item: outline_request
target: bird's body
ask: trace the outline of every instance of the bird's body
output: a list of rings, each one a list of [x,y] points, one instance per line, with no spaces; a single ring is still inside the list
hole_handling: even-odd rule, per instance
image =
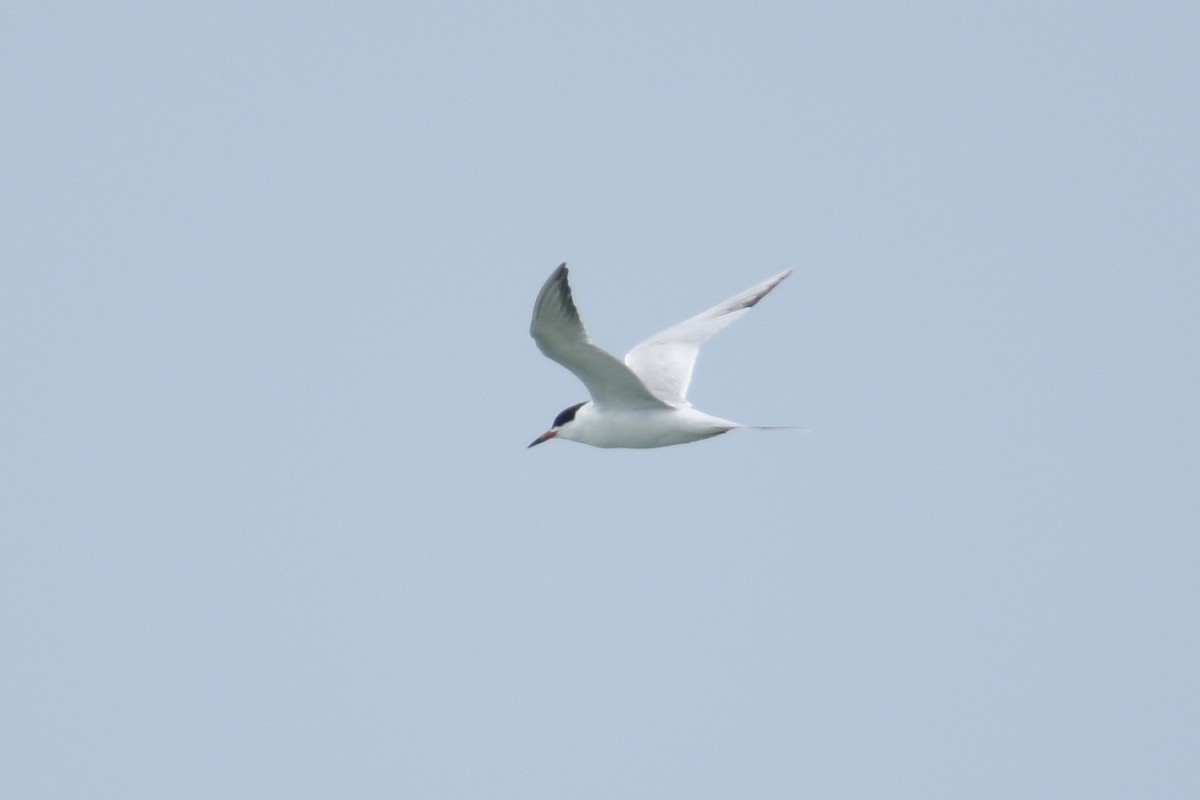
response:
[[[587,387],[593,399],[569,407],[559,414],[551,428],[534,440],[530,447],[555,437],[605,448],[652,448],[698,441],[746,426],[695,410],[685,397],[700,344],[751,308],[792,272],[787,270],[695,316],[650,337],[631,350],[622,362],[591,342],[572,298],[565,262],[554,271],[536,298],[530,333],[542,352],[574,373]]]
[[[693,442],[712,437],[743,426],[736,423],[709,415],[690,406],[674,408],[598,410],[592,402],[586,402],[578,409],[571,424],[561,428],[556,437],[604,448],[652,448]]]

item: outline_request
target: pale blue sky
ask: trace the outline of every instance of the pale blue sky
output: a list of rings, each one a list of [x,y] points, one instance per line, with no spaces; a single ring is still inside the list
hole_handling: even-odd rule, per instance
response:
[[[4,125],[0,132],[0,381],[1,795],[8,797],[564,798],[1193,798],[1200,795],[1200,373],[1200,13],[1194,3],[474,4],[419,11],[395,3],[10,4],[0,15]],[[526,331],[534,294],[563,259],[594,338],[614,352],[789,266],[796,274],[702,352],[691,395],[704,411],[750,423],[806,425],[809,434],[739,434],[661,451],[608,452],[562,442],[524,449],[584,389],[536,350]]]

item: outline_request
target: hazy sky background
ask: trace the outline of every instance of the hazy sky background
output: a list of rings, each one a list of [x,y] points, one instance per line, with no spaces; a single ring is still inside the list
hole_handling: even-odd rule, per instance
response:
[[[0,11],[4,124],[0,129],[0,481],[0,796],[16,798],[1194,798],[1200,795],[1200,9],[1194,2],[481,4],[329,3],[24,3]],[[796,274],[701,353],[691,397],[705,411],[749,423],[806,425],[809,434],[747,432],[658,451],[604,451],[562,442],[524,449],[584,389],[527,338],[534,294],[563,259],[593,337],[615,352],[788,266]]]

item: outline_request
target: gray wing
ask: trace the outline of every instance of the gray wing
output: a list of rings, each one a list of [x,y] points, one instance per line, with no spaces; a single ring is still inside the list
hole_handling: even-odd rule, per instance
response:
[[[618,359],[591,342],[573,300],[568,280],[568,270],[565,262],[553,272],[539,293],[534,306],[530,332],[539,349],[549,358],[567,368],[584,383],[596,407],[625,408],[665,407],[665,403],[649,391],[635,373]]]
[[[625,357],[625,363],[654,395],[670,405],[687,404],[686,397],[700,345],[745,313],[792,273],[790,269],[772,277],[697,315],[651,336],[633,348]]]

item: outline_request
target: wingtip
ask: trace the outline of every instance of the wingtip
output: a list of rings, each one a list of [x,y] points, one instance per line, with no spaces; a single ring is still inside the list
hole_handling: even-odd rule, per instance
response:
[[[785,279],[792,274],[794,269],[790,268],[769,278],[752,288],[746,291],[744,301],[738,306],[741,308],[749,308],[753,307],[772,291]]]
[[[570,283],[568,277],[568,264],[564,260],[550,275],[539,292],[534,304],[534,308],[530,326],[530,333],[545,353],[544,341],[538,335],[539,316],[556,313],[581,325],[578,312],[574,305]]]
[[[570,293],[570,288],[568,279],[569,273],[568,263],[564,261],[552,272],[551,276],[547,279],[546,286],[562,284],[566,292]]]

